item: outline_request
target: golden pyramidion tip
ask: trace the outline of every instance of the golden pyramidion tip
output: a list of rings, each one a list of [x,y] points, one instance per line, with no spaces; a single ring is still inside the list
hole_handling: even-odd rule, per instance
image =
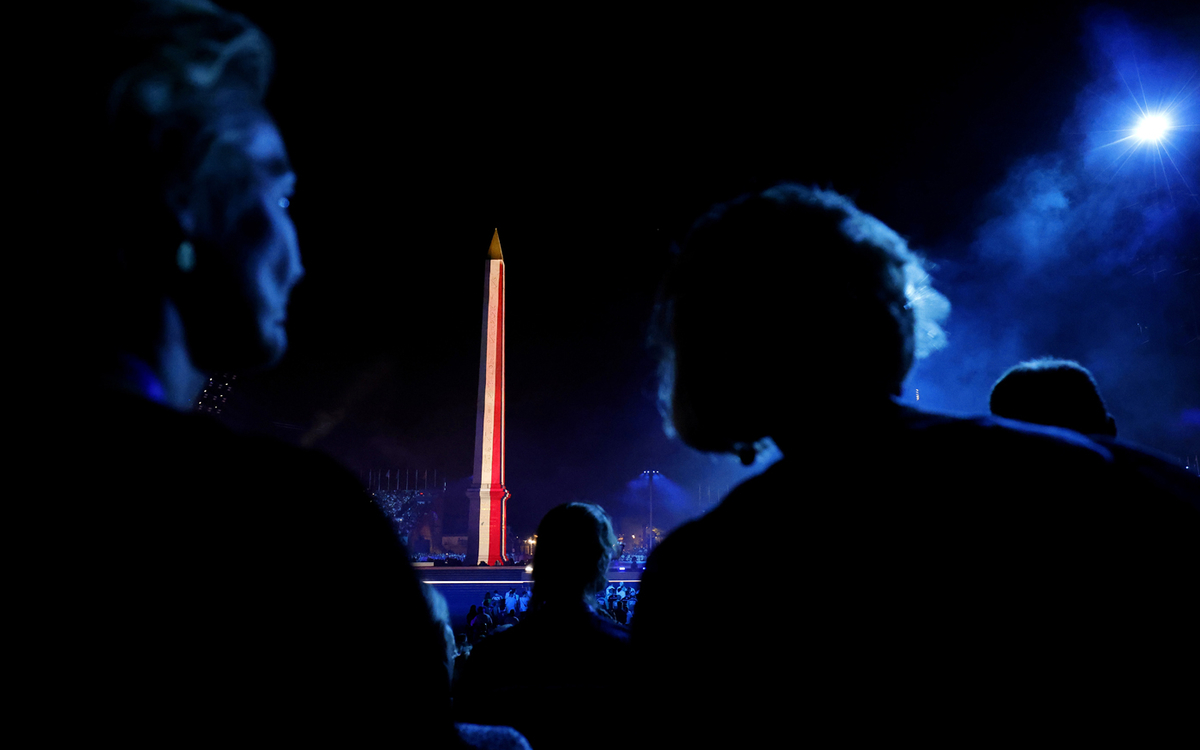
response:
[[[503,260],[503,257],[500,243],[498,235],[498,229],[495,229],[488,253],[489,260]]]

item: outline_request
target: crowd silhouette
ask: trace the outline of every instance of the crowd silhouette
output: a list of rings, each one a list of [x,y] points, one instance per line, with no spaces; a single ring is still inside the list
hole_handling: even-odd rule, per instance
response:
[[[992,389],[991,416],[949,417],[901,406],[895,397],[914,360],[939,346],[946,307],[903,238],[835,192],[784,183],[713,208],[695,224],[662,287],[652,337],[662,360],[662,404],[668,427],[693,449],[752,457],[769,438],[784,458],[737,488],[716,509],[676,530],[652,554],[637,589],[605,580],[618,543],[604,509],[580,502],[557,506],[539,524],[532,589],[491,592],[468,613],[469,630],[455,637],[444,598],[417,578],[387,520],[348,472],[318,453],[230,431],[189,410],[210,373],[269,367],[285,352],[287,299],[305,273],[287,203],[294,177],[282,137],[262,102],[271,71],[271,43],[249,21],[202,0],[114,3],[95,13],[88,84],[77,93],[79,171],[97,182],[84,222],[103,241],[76,258],[71,284],[81,310],[78,357],[99,373],[104,396],[56,394],[58,413],[93,416],[70,440],[89,446],[82,470],[124,494],[115,511],[34,509],[28,526],[38,562],[17,586],[28,707],[45,722],[69,704],[71,722],[51,722],[63,739],[117,738],[136,743],[182,738],[354,743],[381,739],[419,746],[507,748],[604,748],[613,740],[593,727],[599,706],[639,670],[638,708],[625,740],[638,747],[763,747],[802,731],[840,744],[905,737],[931,742],[1081,736],[1123,723],[1178,721],[1197,668],[1200,481],[1148,450],[1122,442],[1089,371],[1072,361],[1042,360],[1015,366]],[[733,525],[750,515],[768,517],[780,539],[747,571],[696,572]],[[694,615],[712,590],[739,591],[743,612],[705,625]],[[830,378],[856,399],[811,399]],[[794,284],[819,279],[822,293],[798,297]],[[288,513],[261,499],[271,492],[292,498]],[[731,340],[743,355],[719,356]],[[781,581],[796,597],[778,601]]]

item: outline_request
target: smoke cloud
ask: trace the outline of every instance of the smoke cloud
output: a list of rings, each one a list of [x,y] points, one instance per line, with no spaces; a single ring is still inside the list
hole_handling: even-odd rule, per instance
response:
[[[979,225],[968,248],[934,248],[931,258],[948,258],[935,267],[934,276],[955,307],[946,328],[950,347],[917,364],[906,385],[904,400],[915,403],[916,388],[921,390],[921,407],[957,413],[986,413],[990,387],[1005,369],[1021,360],[1046,355],[1075,359],[1093,371],[1117,423],[1120,436],[1181,458],[1198,452],[1200,432],[1192,415],[1200,405],[1200,207],[1195,164],[1200,153],[1200,61],[1195,38],[1180,38],[1175,30],[1139,28],[1117,11],[1100,11],[1088,17],[1085,44],[1093,76],[1078,92],[1074,113],[1061,127],[1060,147],[1055,152],[1022,156],[1012,164],[1005,180],[984,199]],[[1148,112],[1164,112],[1173,125],[1161,142],[1142,141],[1134,133],[1139,120]]]

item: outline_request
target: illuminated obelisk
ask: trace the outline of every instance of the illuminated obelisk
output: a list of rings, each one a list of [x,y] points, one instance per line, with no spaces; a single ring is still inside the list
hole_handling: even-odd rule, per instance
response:
[[[504,263],[497,229],[490,243],[485,278],[485,299],[482,330],[474,463],[474,483],[468,491],[469,507],[467,565],[477,565],[482,562],[493,566],[505,562],[506,501],[511,496],[504,484],[505,393],[504,358]]]

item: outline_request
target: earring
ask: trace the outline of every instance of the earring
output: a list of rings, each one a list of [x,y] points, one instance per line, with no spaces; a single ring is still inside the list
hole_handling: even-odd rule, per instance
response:
[[[185,239],[178,246],[176,257],[176,262],[179,269],[185,273],[192,271],[195,265],[195,252],[194,247],[191,242]]]

